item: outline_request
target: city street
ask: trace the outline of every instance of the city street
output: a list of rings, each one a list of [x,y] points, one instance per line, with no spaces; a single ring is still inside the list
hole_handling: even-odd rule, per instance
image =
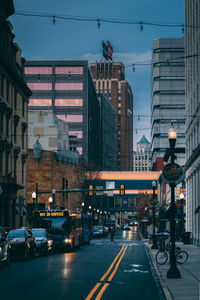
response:
[[[72,253],[59,253],[46,257],[39,257],[25,261],[12,261],[9,267],[1,268],[0,273],[1,280],[0,283],[1,297],[7,299],[57,299],[110,299],[146,299],[151,300],[164,299],[154,274],[152,274],[152,267],[143,243],[136,232],[136,227],[132,227],[130,231],[123,231],[119,228],[114,237],[114,241],[110,242],[109,237],[92,240],[90,245],[84,246]]]

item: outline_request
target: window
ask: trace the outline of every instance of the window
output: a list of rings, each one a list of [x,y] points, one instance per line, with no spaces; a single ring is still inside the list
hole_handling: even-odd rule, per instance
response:
[[[55,106],[73,106],[71,107],[76,106],[83,106],[83,99],[55,99]]]
[[[118,130],[118,134],[120,135],[120,130]]]
[[[50,99],[29,99],[29,103],[28,106],[52,106],[52,100]]]
[[[67,122],[83,122],[83,116],[81,115],[57,115],[58,118],[63,120]]]
[[[121,96],[118,96],[118,101],[121,101]]]
[[[120,94],[121,93],[121,89],[118,89],[118,93]]]
[[[32,90],[52,90],[52,83],[27,83],[28,87]]]
[[[9,119],[10,119],[8,115],[6,117],[6,135],[8,138],[9,134]]]
[[[9,101],[10,93],[9,94],[10,88],[10,83],[7,79],[6,84],[6,93],[7,101]]]
[[[77,151],[78,151],[81,156],[83,152],[83,148],[81,147],[77,147]]]
[[[58,90],[83,90],[83,83],[74,83],[65,82],[61,83],[56,83],[55,85],[55,89]]]
[[[120,115],[121,114],[121,110],[119,108],[118,110],[118,114]]]
[[[22,170],[22,185],[24,182],[24,168],[25,162],[26,161],[22,160],[22,166],[21,164]]]
[[[111,101],[111,96],[110,97],[109,95],[108,100]]]
[[[25,99],[22,98],[22,115],[24,118],[25,106]]]
[[[17,126],[18,125],[14,124],[14,143],[16,143],[16,136],[17,130]]]
[[[83,136],[83,132],[81,131],[69,131],[68,134],[72,136],[76,136],[74,137],[81,139]]]
[[[3,157],[2,159],[3,155],[2,149],[1,148],[0,155],[0,173],[2,173],[2,167]]]
[[[2,74],[1,79],[1,95],[4,96],[4,77]]]
[[[118,107],[121,107],[121,103],[118,103]]]
[[[52,67],[25,67],[24,72],[25,70],[25,74],[52,74]]]
[[[68,67],[56,67],[55,69],[55,73],[58,74],[83,74],[83,67],[70,67],[66,66]]]
[[[14,94],[14,109],[16,112],[17,108],[17,92],[15,89]]]

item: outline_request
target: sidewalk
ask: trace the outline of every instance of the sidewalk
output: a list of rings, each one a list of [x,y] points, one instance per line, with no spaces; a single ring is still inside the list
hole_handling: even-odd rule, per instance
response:
[[[151,244],[146,241],[144,246],[146,246],[154,267],[164,293],[167,300],[200,300],[200,248],[193,245],[185,245],[180,242],[176,243],[177,246],[181,247],[181,250],[187,251],[189,256],[188,260],[182,265],[177,265],[178,268],[181,274],[181,279],[167,279],[166,275],[168,270],[170,266],[169,261],[164,265],[157,265],[155,260],[155,256],[158,250],[156,249],[151,249]]]

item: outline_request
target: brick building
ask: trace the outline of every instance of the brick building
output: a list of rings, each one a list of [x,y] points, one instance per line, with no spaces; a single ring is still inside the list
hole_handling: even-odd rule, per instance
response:
[[[28,151],[28,158],[27,163],[28,169],[27,198],[27,207],[30,215],[35,206],[32,198],[32,194],[36,189],[36,182],[38,185],[39,191],[43,191],[48,190],[52,191],[52,189],[59,190],[74,188],[78,188],[80,183],[76,180],[78,179],[77,172],[80,172],[78,165],[70,164],[62,160],[58,160],[56,152],[43,150],[41,152],[40,159],[36,159],[34,156],[34,152],[31,148]],[[55,196],[55,202],[57,206],[63,209],[67,208],[72,210],[81,207],[81,194],[77,193],[70,194],[58,193]],[[48,209],[49,205],[49,198],[53,194],[38,194],[38,209]]]
[[[15,37],[12,31],[12,24],[6,19],[14,13],[14,6],[12,0],[2,0],[0,3],[0,84],[0,226],[6,226],[13,227],[25,224],[26,190],[26,180],[27,136],[27,111],[28,99],[31,93],[24,81],[23,72],[23,68],[24,60],[21,56],[21,51],[18,46],[13,41]]]
[[[131,87],[127,80],[125,80],[125,69],[123,63],[117,62],[97,62],[90,64],[90,68],[93,76],[93,80],[96,88],[97,93],[102,93],[106,96],[107,100],[111,102],[116,111],[116,170],[120,171],[131,171],[133,168],[133,161],[132,157],[133,151],[133,96]]]

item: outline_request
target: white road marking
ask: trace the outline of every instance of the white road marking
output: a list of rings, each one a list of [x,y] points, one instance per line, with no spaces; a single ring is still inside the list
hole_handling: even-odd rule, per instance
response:
[[[145,273],[149,273],[149,271],[137,269],[140,267],[142,267],[142,265],[136,264],[132,264],[129,266],[133,268],[129,270],[124,270],[124,272],[131,272],[129,273],[134,272]]]

